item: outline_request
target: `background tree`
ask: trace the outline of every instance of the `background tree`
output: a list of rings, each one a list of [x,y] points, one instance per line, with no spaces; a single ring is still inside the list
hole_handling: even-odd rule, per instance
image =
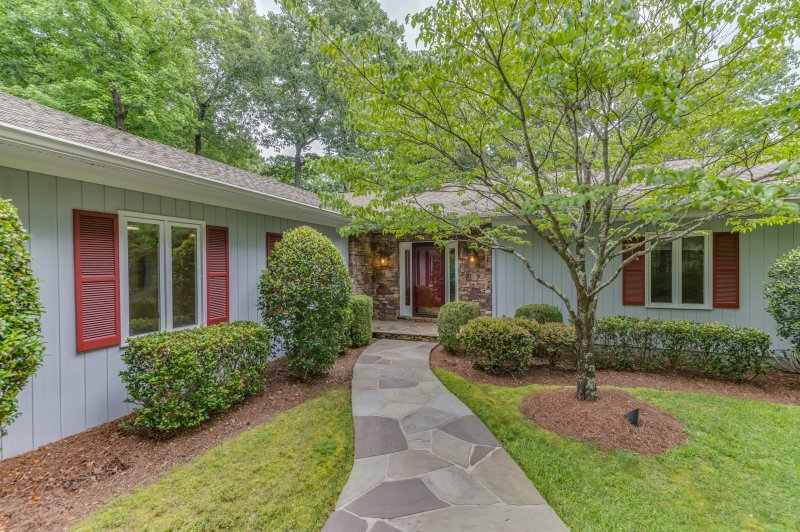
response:
[[[356,193],[372,196],[367,207],[353,208],[340,199],[331,201],[354,218],[350,231],[381,227],[398,236],[420,231],[442,240],[461,234],[475,246],[509,252],[524,264],[532,279],[554,292],[564,303],[577,334],[577,396],[587,401],[597,397],[593,351],[593,334],[598,297],[620,274],[623,268],[651,248],[706,228],[712,219],[727,218],[738,229],[797,220],[798,205],[780,198],[798,190],[796,150],[800,120],[800,96],[791,44],[798,39],[799,6],[776,0],[622,0],[614,3],[601,0],[443,0],[412,19],[419,26],[424,52],[409,53],[399,48],[389,55],[369,34],[352,37],[325,32],[358,127],[371,154],[367,160],[341,159],[326,164],[327,174],[344,176]],[[526,231],[539,236],[559,257],[569,275],[567,285],[545,277],[517,248],[531,243]],[[459,217],[438,205],[418,201],[419,191],[449,189],[474,205],[473,214]],[[756,179],[749,172],[757,163],[790,160]],[[676,156],[695,160],[691,165],[664,164]]]
[[[346,124],[346,103],[341,97],[330,77],[324,73],[327,59],[320,42],[314,39],[309,13],[318,24],[331,31],[338,30],[347,35],[372,34],[376,39],[397,41],[402,34],[401,26],[389,20],[377,0],[303,0],[299,3],[287,2],[283,4],[280,12],[267,15],[266,45],[268,50],[258,97],[261,116],[268,129],[263,138],[263,145],[272,148],[293,148],[294,185],[302,186],[302,174],[305,158],[313,143],[320,142],[329,152],[345,153],[351,137],[346,134],[353,131]]]

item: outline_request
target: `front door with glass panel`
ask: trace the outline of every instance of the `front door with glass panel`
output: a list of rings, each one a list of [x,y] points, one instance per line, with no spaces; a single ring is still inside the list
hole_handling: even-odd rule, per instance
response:
[[[414,273],[413,277],[414,285],[414,314],[424,316],[434,316],[438,314],[439,309],[445,302],[445,257],[443,249],[432,244],[413,244],[414,258],[413,263]]]

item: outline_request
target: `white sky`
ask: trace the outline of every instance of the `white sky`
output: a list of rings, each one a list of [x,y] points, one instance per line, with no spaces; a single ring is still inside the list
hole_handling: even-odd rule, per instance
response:
[[[403,24],[406,16],[412,13],[418,12],[427,7],[435,4],[437,0],[379,0],[383,7],[390,17]],[[269,11],[274,11],[278,9],[275,0],[256,0],[256,6],[259,13],[263,14]],[[406,26],[405,39],[407,44],[413,48],[416,37],[418,32],[413,29],[409,26]]]

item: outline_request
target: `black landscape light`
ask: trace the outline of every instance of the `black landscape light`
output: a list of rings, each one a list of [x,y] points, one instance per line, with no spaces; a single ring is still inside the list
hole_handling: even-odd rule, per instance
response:
[[[630,422],[634,426],[639,426],[639,415],[641,409],[637,408],[625,414],[624,413],[624,418]]]

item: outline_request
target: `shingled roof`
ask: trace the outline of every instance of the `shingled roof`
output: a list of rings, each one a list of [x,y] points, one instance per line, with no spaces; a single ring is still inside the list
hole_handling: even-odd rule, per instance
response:
[[[320,206],[320,199],[315,193],[282,183],[275,180],[125,132],[87,120],[26,100],[0,92],[0,123],[12,126],[124,157],[156,165],[212,181],[234,186],[251,191],[314,207]]]

